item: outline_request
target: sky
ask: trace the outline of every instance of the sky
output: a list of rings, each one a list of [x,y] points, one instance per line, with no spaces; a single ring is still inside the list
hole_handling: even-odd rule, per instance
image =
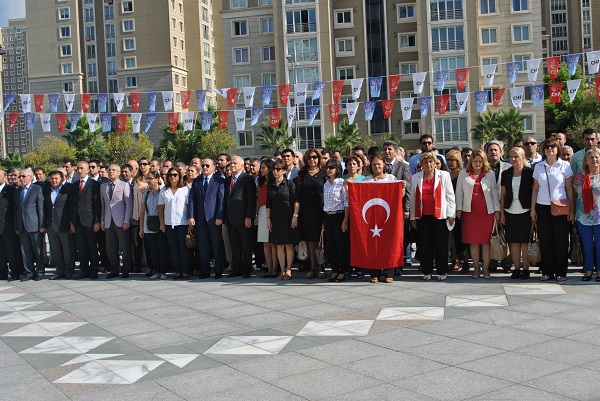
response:
[[[0,27],[8,26],[8,20],[16,18],[24,18],[26,13],[25,10],[25,0],[0,0]]]

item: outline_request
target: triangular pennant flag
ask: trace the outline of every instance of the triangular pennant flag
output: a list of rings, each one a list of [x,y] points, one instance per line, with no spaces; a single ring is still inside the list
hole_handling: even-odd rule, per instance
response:
[[[296,106],[287,106],[287,118],[288,126],[291,126],[296,115]]]
[[[66,114],[62,113],[56,113],[55,116],[57,127],[57,128],[59,132],[63,132],[65,131],[65,127],[67,116]]]
[[[357,102],[351,102],[353,103],[348,103],[346,104],[347,118],[349,123],[353,125],[356,116],[359,105],[359,103]]]
[[[600,100],[600,77],[596,77],[595,76],[594,81],[596,92],[597,99]]]
[[[0,115],[0,123],[2,123],[4,116],[4,112],[1,112]],[[3,109],[2,104],[2,99],[0,95],[0,109]]]
[[[323,91],[326,84],[326,82],[315,82],[313,85],[313,91],[312,100],[316,100],[319,99]]]
[[[236,109],[234,110],[234,114],[236,125],[236,131],[243,131],[245,128],[246,114],[246,110],[244,109]]]
[[[307,83],[298,83],[294,85],[294,96],[295,104],[297,105],[306,103],[307,91]]]
[[[195,113],[192,111],[181,112],[182,123],[183,121],[183,127],[184,131],[191,131],[194,129],[195,121]]]
[[[413,92],[416,94],[421,94],[423,90],[424,86],[424,84],[427,74],[427,72],[418,72],[412,75],[413,79]]]
[[[156,92],[149,92],[147,96],[148,101],[149,105],[149,111],[154,112],[156,108],[157,94]],[[154,121],[153,119],[152,122]]]
[[[413,106],[414,104],[414,98],[410,97],[411,98],[402,98],[400,99],[402,114],[402,119],[406,121],[411,119]]]
[[[263,86],[261,89],[262,101],[262,105],[264,106],[268,106],[271,102],[272,93],[275,87],[273,86]]]
[[[227,93],[229,89],[230,88],[213,88],[213,91],[222,97],[226,99],[227,97]]]
[[[497,64],[490,64],[488,65],[483,65],[482,69],[483,71],[483,76],[484,86],[493,86],[494,80],[495,75],[497,67]]]
[[[388,82],[390,94],[390,96],[395,96],[400,82],[401,82],[402,75],[391,75],[389,76],[388,77]]]
[[[229,107],[233,107],[235,103],[236,97],[238,92],[238,88],[229,88],[226,95],[227,103]]]
[[[30,113],[31,111],[31,95],[29,94],[20,94],[20,100],[23,114],[24,113]]]
[[[350,81],[352,93],[352,99],[357,100],[360,96],[360,95],[364,79],[360,78],[356,78],[358,79],[351,79]],[[371,88],[371,95],[373,98],[373,88]],[[371,81],[372,77],[368,79]],[[378,92],[376,91],[376,93],[380,93]]]
[[[458,90],[464,90],[466,86],[466,83],[470,69],[468,67],[464,68],[457,68],[455,71],[456,75],[457,87]]]
[[[121,112],[124,106],[125,101],[125,93],[113,93],[113,98],[116,108],[117,112]]]
[[[211,129],[213,115],[213,111],[205,111],[201,112],[201,126],[202,130],[207,131]]]
[[[576,80],[571,80],[567,81],[567,89],[570,101],[573,102],[574,99],[577,94],[579,87],[581,83],[581,79],[574,79]]]
[[[251,126],[253,126],[257,124],[259,119],[263,113],[264,109],[262,108],[258,108],[256,109],[252,109],[252,115]]]
[[[483,91],[478,91],[474,92],[474,95],[476,107],[476,111],[482,113],[480,112],[484,112],[487,110],[488,96],[488,90],[481,90]]]
[[[432,96],[427,96],[425,97],[420,97],[419,99],[419,103],[421,114],[422,117],[426,117],[432,101]]]
[[[279,85],[278,86],[278,95],[280,104],[283,105],[288,104],[290,91],[291,89],[291,84],[281,84]]]
[[[531,82],[535,82],[537,79],[541,61],[541,59],[535,59],[531,60],[526,60],[526,65],[528,77],[528,81]]]
[[[437,91],[441,92],[444,90],[447,79],[448,81],[449,74],[449,70],[444,70],[440,71],[436,71],[435,80],[436,78],[436,85]]]
[[[569,75],[575,75],[578,63],[580,58],[580,54],[576,53],[577,54],[570,54],[565,57],[567,65]]]
[[[107,112],[108,94],[97,94],[98,104],[98,108],[99,112],[103,113]],[[50,98],[50,94],[49,96],[49,100]]]
[[[218,114],[218,116],[219,128],[223,130],[227,129],[227,124],[229,116],[229,111],[225,110],[219,110],[217,114]]]
[[[561,57],[559,56],[555,56],[553,57],[549,57],[546,59],[547,63],[548,74],[550,79],[555,79],[558,77],[558,73],[560,66],[560,61]]]
[[[189,104],[191,96],[191,91],[187,90],[182,90],[181,92],[180,90],[180,94],[182,105],[182,109],[185,110],[189,109]]]
[[[339,114],[341,109],[341,104],[337,103],[333,104],[329,104],[328,107],[329,107],[330,121],[332,123],[337,123],[339,118]]]
[[[253,87],[243,87],[244,104],[246,108],[250,108],[253,106],[255,90],[257,88]]]
[[[438,104],[438,111],[440,115],[446,114],[445,113],[448,105],[450,101],[450,94],[444,94],[436,96],[436,100]]]
[[[132,126],[132,130],[134,134],[139,134],[141,129],[141,122],[142,114],[140,113],[132,113],[131,116]]]
[[[103,133],[110,132],[112,129],[112,115],[109,113],[102,113],[100,118],[101,120],[102,127],[102,131]]]
[[[24,113],[25,120],[26,124],[26,128],[29,132],[30,131],[34,130],[35,126],[35,114],[30,112],[31,113]]]
[[[164,111],[169,111],[173,110],[173,98],[174,92],[172,91],[163,91],[161,92],[163,100]]]
[[[12,131],[14,126],[18,120],[19,116],[19,113],[17,112],[10,112],[9,114],[9,118],[7,126],[7,130],[10,131]]]
[[[275,128],[279,126],[279,124],[281,116],[281,108],[271,108],[269,111],[269,118],[270,126],[271,128]]]
[[[81,114],[79,113],[72,113],[69,115],[70,127],[70,132],[74,132],[77,128],[78,122],[81,116]]]
[[[591,74],[596,74],[599,72],[600,68],[600,49],[599,51],[595,51],[587,52],[586,55],[587,62],[588,68],[588,73]]]
[[[563,84],[562,80],[558,82],[552,82],[548,84],[548,86],[550,94],[550,103],[554,104],[560,102],[561,98]]]
[[[64,97],[64,101],[66,109],[67,112],[71,112],[73,110],[74,104],[75,94],[71,93],[67,93],[63,95]]]
[[[205,90],[196,90],[196,98],[198,110],[202,111],[205,109],[206,95],[207,91]]]
[[[141,93],[139,92],[132,92],[128,95],[130,96],[129,98],[132,111],[138,111],[139,109],[140,104],[141,100]]]
[[[537,107],[545,105],[544,104],[544,96],[545,98],[544,89],[544,84],[540,84],[536,85],[533,85],[529,87],[530,89],[530,93],[531,97],[532,105]]]
[[[87,116],[86,117],[90,131],[95,132],[97,128],[98,122],[99,124],[98,118],[98,114],[96,113],[89,113],[85,115]]]
[[[345,81],[343,80],[334,80],[332,82],[333,100],[335,101],[339,101],[341,97],[341,94],[343,86]]]
[[[146,119],[144,132],[147,133],[155,120],[157,116],[157,114],[155,113],[147,113],[146,115]]]
[[[498,107],[501,103],[502,98],[505,91],[505,88],[494,88],[496,89],[492,89],[493,105],[496,107]]]
[[[319,113],[321,106],[319,105],[314,105],[312,106],[307,106],[308,121],[308,125],[312,125],[315,119]]]
[[[395,99],[392,99],[388,100],[381,100],[384,118],[384,119],[388,119],[391,115],[395,101]]]
[[[48,94],[48,97],[50,105],[50,110],[53,114],[54,113],[58,112],[58,105],[59,95],[57,94]],[[8,99],[7,101],[8,104]],[[7,97],[8,98],[8,94]]]
[[[167,113],[169,129],[171,132],[175,132],[177,129],[179,118],[179,113],[175,112],[170,112],[168,113]]]
[[[40,116],[40,118],[42,126],[42,131],[45,132],[50,132],[51,130],[51,114],[47,113],[41,113]]]
[[[80,98],[82,110],[83,112],[87,113],[89,110],[90,103],[91,99],[91,95],[88,93],[82,93],[84,94],[80,94]]]
[[[126,130],[127,114],[121,113],[116,113],[116,118],[117,132],[123,132]]]
[[[469,93],[459,92],[458,91],[455,95],[456,100],[459,107],[459,114],[463,114],[465,112],[469,97]]]
[[[365,120],[369,121],[373,119],[374,111],[375,111],[376,103],[375,101],[368,101],[364,103],[364,106]]]
[[[507,79],[509,84],[512,84],[516,82],[518,75],[519,72],[521,68],[521,61],[516,61],[514,62],[510,62],[506,63],[507,75]]]
[[[524,96],[524,87],[512,87],[510,88],[509,88],[511,100],[513,107],[521,109],[522,107]]]
[[[34,94],[35,111],[38,113],[42,112],[45,100],[45,95],[43,94]]]
[[[369,79],[370,97],[372,98],[376,98],[380,97],[383,79],[382,77],[371,77]],[[354,97],[354,91],[355,85],[356,84],[352,83],[353,93],[353,98],[357,100],[359,96]],[[360,85],[361,87],[362,85],[362,79],[359,80],[361,80]],[[360,89],[358,92],[359,92],[360,95]]]

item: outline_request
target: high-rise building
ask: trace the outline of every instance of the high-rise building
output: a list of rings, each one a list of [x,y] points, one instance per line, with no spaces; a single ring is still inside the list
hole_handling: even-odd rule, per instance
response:
[[[15,19],[10,21],[7,27],[1,28],[2,34],[2,42],[0,42],[6,52],[2,57],[2,88],[0,94],[25,94],[29,93],[28,71],[27,33],[24,19]],[[9,113],[22,113],[21,104],[18,96],[11,104],[7,110],[2,123],[2,131],[0,151],[0,156],[11,155],[17,153],[25,154],[32,149],[31,133],[27,131],[24,116],[21,114],[12,129],[8,131],[9,117]]]
[[[148,112],[147,92],[159,92],[156,110],[159,114],[149,133],[149,137],[157,147],[162,135],[160,128],[168,119],[163,112],[160,91],[174,91],[174,111],[182,111],[180,91],[212,88],[222,73],[216,66],[215,31],[221,31],[219,14],[214,12],[215,5],[213,0],[60,0],[50,2],[46,0],[28,0],[26,4],[27,23],[29,27],[30,81],[30,93],[76,93],[75,110],[80,110],[79,93],[95,93],[142,92],[142,99],[139,112]],[[97,99],[92,95],[90,112],[98,112]],[[36,123],[35,136],[36,141],[42,134],[40,125]],[[214,94],[209,92],[207,102],[215,104]],[[123,112],[131,112],[128,97]],[[110,111],[117,111],[111,99]]]
[[[336,126],[329,121],[327,104],[332,103],[331,80],[346,79],[341,98],[342,108],[340,119],[345,117],[347,103],[390,98],[386,76],[401,74],[402,78],[391,117],[384,120],[381,102],[377,103],[373,120],[365,121],[361,104],[355,121],[360,129],[377,139],[384,133],[395,133],[411,151],[417,146],[420,134],[431,131],[439,149],[445,150],[455,146],[473,146],[470,132],[477,112],[471,95],[465,112],[461,114],[454,96],[444,116],[438,113],[434,101],[427,116],[423,119],[416,99],[410,119],[403,120],[399,102],[401,98],[457,93],[457,83],[454,69],[464,67],[471,67],[465,90],[469,92],[490,89],[489,106],[492,107],[491,88],[508,88],[498,109],[511,107],[505,62],[522,61],[522,71],[514,85],[528,87],[525,60],[542,58],[542,11],[540,3],[527,0],[479,0],[472,2],[461,0],[373,0],[366,2],[339,0],[332,2],[318,2],[314,0],[285,0],[277,3],[270,0],[224,0],[222,14],[223,22],[226,87],[260,86],[306,82],[308,86],[310,100],[314,81],[329,81],[320,101],[307,101],[307,105],[321,103],[321,112],[312,125],[308,125],[305,105],[300,107],[297,119],[289,130],[300,138],[297,148],[321,147],[326,134],[335,133]],[[528,89],[520,112],[525,115],[524,126],[526,134],[544,135],[544,113],[541,107],[532,107]],[[353,99],[349,79],[384,76],[380,97],[371,99],[367,80],[363,82],[360,98]],[[246,131],[237,133],[238,144],[242,149],[240,153],[250,155],[263,153],[254,139],[261,129],[246,123]],[[481,67],[486,64],[498,64],[493,87],[486,87]],[[428,72],[422,95],[414,95],[412,73]],[[443,92],[437,92],[434,72],[448,69],[450,73]],[[260,107],[260,96],[255,96],[254,107]],[[230,119],[229,129],[235,133],[235,123]],[[276,107],[277,97],[273,95],[271,107]],[[236,107],[245,107],[241,101]],[[284,108],[282,118],[286,117]]]

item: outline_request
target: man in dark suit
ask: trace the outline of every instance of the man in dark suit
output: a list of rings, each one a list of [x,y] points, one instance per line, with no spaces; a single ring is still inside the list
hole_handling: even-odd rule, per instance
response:
[[[22,263],[20,256],[18,241],[15,235],[14,216],[14,196],[15,188],[6,183],[6,172],[0,169],[0,280],[6,280],[11,281],[19,278]],[[10,266],[10,275],[8,269]]]
[[[106,235],[106,249],[110,263],[110,272],[106,278],[111,279],[119,276],[119,251],[121,251],[123,264],[121,271],[121,278],[128,278],[131,270],[131,259],[130,236],[129,232],[132,209],[133,197],[130,189],[130,185],[119,179],[121,171],[119,165],[112,164],[107,168],[109,183],[103,183],[100,188],[101,207],[101,227]]]
[[[102,265],[104,269],[108,269],[110,265],[106,251],[106,241],[105,232],[99,229],[96,234],[97,240],[97,246],[99,254],[99,265]],[[101,162],[97,160],[89,160],[89,176],[100,185],[105,182],[109,182],[108,178],[101,175],[101,168],[106,169]]]
[[[32,169],[24,169],[20,171],[21,186],[15,192],[14,202],[15,204],[15,230],[19,236],[25,272],[26,274],[20,281],[27,281],[31,279],[38,281],[42,280],[45,272],[43,249],[42,239],[43,239],[42,233],[45,232],[44,201],[41,187],[32,183],[34,176]]]
[[[73,276],[74,264],[74,251],[72,246],[73,242],[70,231],[70,223],[72,212],[71,184],[67,183],[63,183],[64,176],[62,172],[58,171],[53,171],[49,174],[50,182],[50,187],[43,190],[45,210],[45,226],[47,231],[50,248],[51,259],[56,267],[56,274],[49,279],[53,280],[62,278],[71,279]]]
[[[216,279],[221,279],[224,265],[221,248],[222,244],[221,226],[223,219],[224,179],[215,173],[215,165],[213,159],[204,159],[201,164],[202,174],[194,180],[190,192],[187,210],[188,222],[191,227],[195,227],[197,236],[198,252],[200,263],[200,279],[210,278],[210,246],[213,252],[215,260],[214,270]]]
[[[101,206],[100,193],[100,184],[89,176],[89,164],[84,161],[77,162],[77,172],[79,179],[72,184],[72,192],[73,205],[70,223],[70,230],[76,237],[80,266],[80,274],[75,279],[89,278],[94,279],[98,279],[98,256],[97,247],[98,245],[97,234],[100,229]]]
[[[231,176],[226,178],[224,196],[224,218],[227,225],[232,254],[231,272],[228,277],[237,277],[250,278],[252,269],[251,263],[252,247],[252,222],[255,215],[256,195],[256,188],[254,180],[252,176],[244,173],[244,162],[242,158],[238,156],[233,156],[230,163]]]

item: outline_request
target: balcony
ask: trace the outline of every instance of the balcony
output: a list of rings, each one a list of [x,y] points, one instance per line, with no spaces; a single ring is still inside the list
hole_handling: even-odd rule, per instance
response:
[[[290,34],[297,33],[316,32],[316,22],[312,22],[310,23],[304,23],[288,24],[287,27],[287,33]]]
[[[463,9],[442,10],[434,9],[434,5],[432,3],[431,14],[431,21],[435,21],[454,20],[463,19]]]
[[[464,40],[448,40],[450,41],[436,42],[432,42],[432,52],[446,51],[453,50],[464,50]]]

